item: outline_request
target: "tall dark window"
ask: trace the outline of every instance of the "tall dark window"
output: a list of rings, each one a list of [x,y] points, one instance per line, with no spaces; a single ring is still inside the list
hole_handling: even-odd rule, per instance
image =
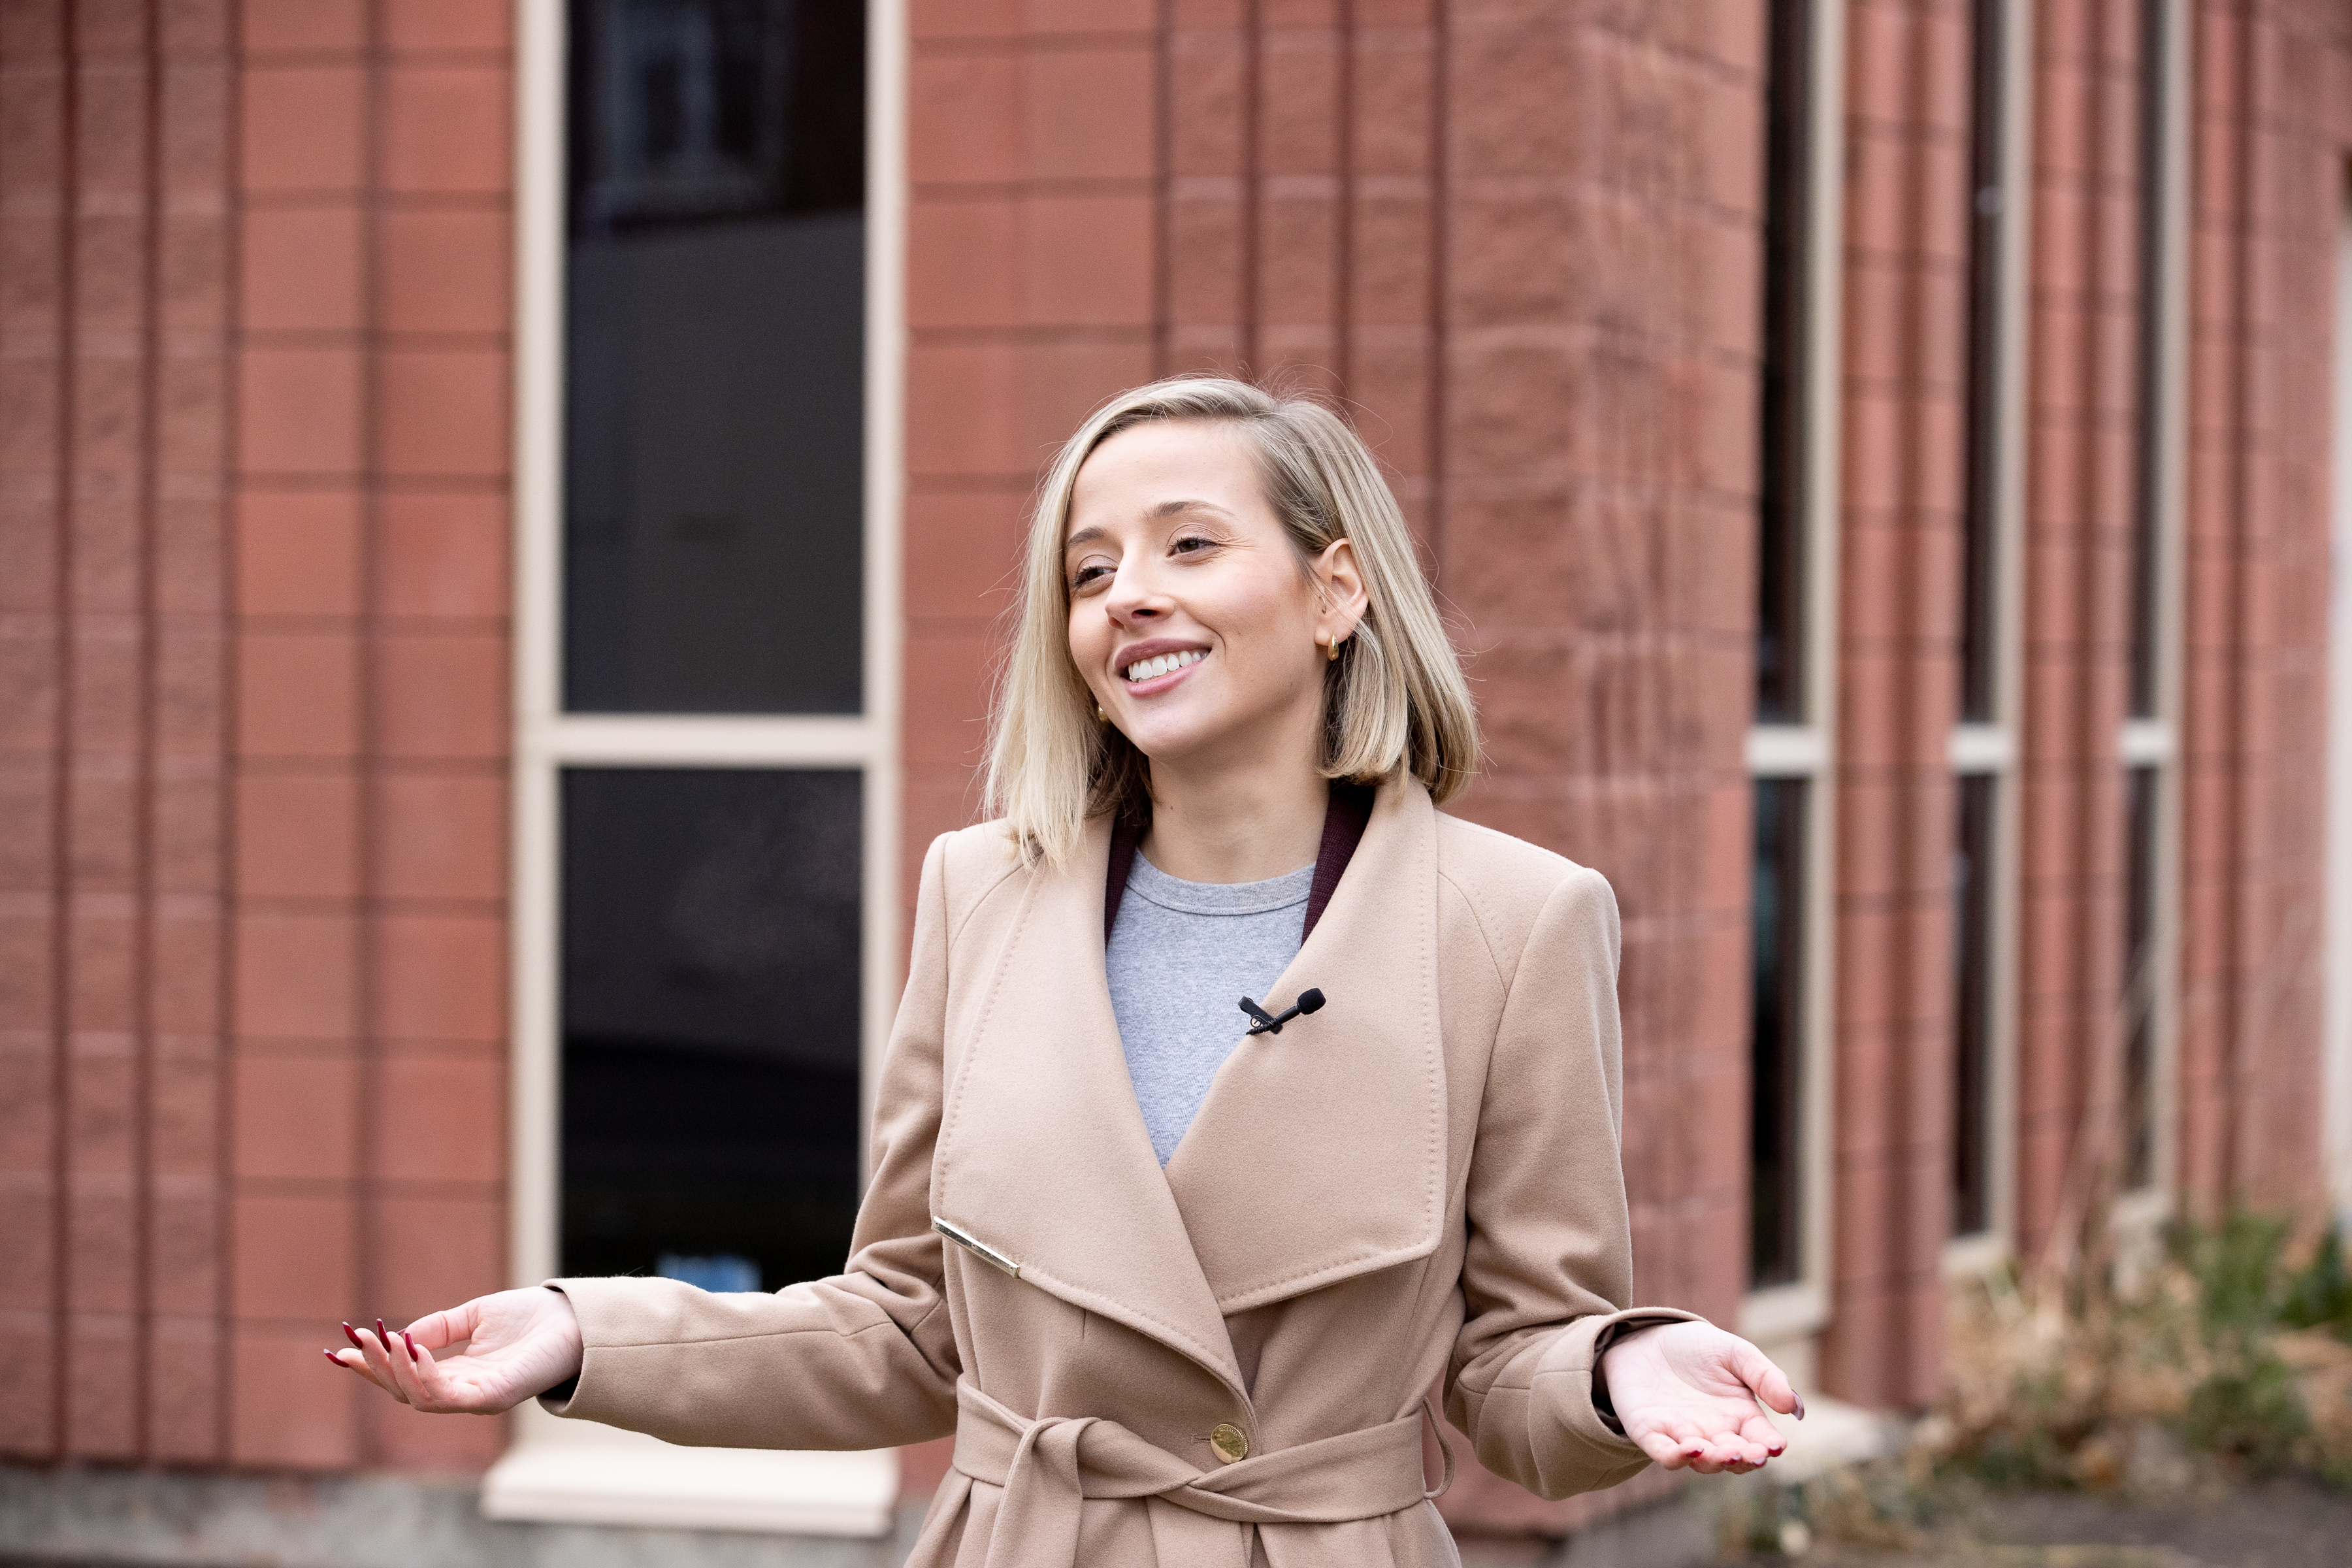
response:
[[[565,272],[564,702],[572,711],[852,713],[861,707],[864,7],[855,0],[574,0],[571,6],[568,250]]]
[[[2139,33],[2140,60],[2137,137],[2138,245],[2137,379],[2135,489],[2131,550],[2130,712],[2134,718],[2158,718],[2159,703],[2161,613],[2161,516],[2164,504],[2162,389],[2166,275],[2166,8],[2173,0],[2141,0]]]
[[[2156,1179],[2156,1091],[2157,1038],[2155,1016],[2158,821],[2158,769],[2136,767],[2127,772],[2126,811],[2127,887],[2125,940],[2125,985],[2121,1185],[2126,1191],[2146,1187]]]
[[[864,6],[856,0],[575,0],[569,5],[560,731],[584,714],[761,715],[764,736],[801,715],[857,715],[863,702]],[[865,778],[859,768],[741,767],[732,755],[624,753],[639,766],[558,759],[561,1265],[571,1273],[656,1272],[720,1289],[768,1289],[838,1270],[846,1257],[858,1189]]]
[[[1751,1284],[1759,1287],[1790,1284],[1802,1278],[1806,1079],[1806,866],[1809,800],[1828,781],[1809,774],[1820,766],[1821,716],[1808,699],[1808,643],[1813,614],[1809,507],[1812,229],[1815,221],[1813,0],[1770,0],[1764,165],[1764,267],[1761,335],[1755,721],[1798,744],[1798,760],[1783,759],[1752,782],[1749,1215]]]
[[[2126,729],[2125,940],[2120,1181],[2126,1191],[2147,1186],[2157,1179],[2161,961],[2161,809],[2165,761],[2174,742],[2164,721],[2163,680],[2165,638],[2164,553],[2167,503],[2167,306],[2171,285],[2167,232],[2172,178],[2168,147],[2168,60],[2176,19],[2167,0],[2141,0],[2138,36],[2137,388],[2134,493],[2130,550],[2129,715],[2137,723]],[[2144,750],[2129,744],[2133,731],[2155,731],[2164,747]]]
[[[2006,284],[2004,262],[2011,195],[2006,188],[2008,0],[1973,0],[1969,301],[1967,354],[1965,481],[1958,627],[1959,720],[1963,725],[1993,726],[2004,720],[2000,687],[2003,655],[2001,585],[2004,488]],[[1953,1003],[1952,1230],[1957,1237],[1979,1234],[1992,1227],[1992,1074],[1994,1049],[1995,825],[2005,783],[1980,756],[1956,778],[1956,833],[1952,882]]]
[[[1959,711],[1964,722],[1992,721],[1998,699],[1999,525],[2000,502],[2002,377],[2001,259],[2010,196],[2004,186],[2004,26],[2007,0],[1974,0],[1973,37],[1966,495],[1964,516]]]
[[[1956,1033],[1952,1183],[1954,1235],[1966,1236],[1988,1231],[1993,1223],[1990,1161],[1992,857],[1996,777],[1974,773],[1958,779],[1956,837],[1953,870],[1955,907],[1953,972]]]
[[[1805,819],[1809,780],[1769,778],[1755,780],[1752,882],[1751,977],[1750,1283],[1759,1287],[1793,1282],[1802,1275],[1803,1027]]]
[[[1798,722],[1805,719],[1804,658],[1807,561],[1806,500],[1808,285],[1809,230],[1811,214],[1811,0],[1771,0],[1765,175],[1766,204],[1761,384],[1756,715],[1759,722]]]

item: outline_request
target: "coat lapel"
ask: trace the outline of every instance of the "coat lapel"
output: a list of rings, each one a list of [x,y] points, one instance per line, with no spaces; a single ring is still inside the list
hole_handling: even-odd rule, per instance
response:
[[[1156,1160],[1126,1066],[1104,971],[1103,895],[1110,832],[1098,818],[1067,868],[1032,874],[945,1102],[933,1186],[934,1215],[1037,1286],[1184,1352],[1247,1399],[1223,1317],[1429,1255],[1442,1239],[1446,1214],[1445,1092],[1436,975],[1435,814],[1423,787],[1409,779],[1381,787],[1353,858],[1302,950],[1263,1003],[1278,1013],[1311,985],[1327,994],[1322,1010],[1238,1045],[1163,1173]]]
[[[1436,973],[1435,813],[1423,786],[1408,778],[1381,787],[1361,841],[1314,931],[1264,1004],[1278,1013],[1311,986],[1326,993],[1325,1007],[1273,1033],[1246,1038],[1228,1060],[1164,1174],[1219,1310],[1235,1313],[1431,1254],[1442,1239],[1446,1212],[1446,1102]]]
[[[935,1215],[1018,1267],[1018,1278],[1170,1345],[1214,1373],[1244,1401],[1247,1395],[1223,1319],[1144,1125],[1127,1068],[1105,977],[1102,901],[1109,837],[1108,818],[1097,818],[1067,867],[1033,872],[944,1106],[932,1186]]]

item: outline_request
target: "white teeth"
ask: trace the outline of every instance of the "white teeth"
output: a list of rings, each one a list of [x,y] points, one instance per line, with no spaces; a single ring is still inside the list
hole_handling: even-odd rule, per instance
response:
[[[1202,650],[1187,650],[1182,652],[1160,656],[1133,663],[1123,671],[1124,679],[1132,683],[1144,681],[1197,662],[1206,656]]]

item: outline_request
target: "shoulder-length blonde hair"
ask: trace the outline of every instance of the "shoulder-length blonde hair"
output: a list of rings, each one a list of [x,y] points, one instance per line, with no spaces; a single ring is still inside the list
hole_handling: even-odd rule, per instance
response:
[[[1069,597],[1064,568],[1064,541],[1076,472],[1097,446],[1123,430],[1154,420],[1196,420],[1233,425],[1249,439],[1259,462],[1266,498],[1287,531],[1303,570],[1334,541],[1348,539],[1369,593],[1366,612],[1326,674],[1326,723],[1319,768],[1325,777],[1373,784],[1408,768],[1441,804],[1469,782],[1479,752],[1475,713],[1457,654],[1446,637],[1400,509],[1367,448],[1345,422],[1321,405],[1228,378],[1173,377],[1119,394],[1097,408],[1063,447],[1047,476],[1031,519],[1010,655],[992,702],[986,801],[1031,856],[1063,863],[1093,816],[1115,810],[1139,812],[1149,796],[1148,762],[1120,731],[1095,718],[1095,701],[1068,651]]]

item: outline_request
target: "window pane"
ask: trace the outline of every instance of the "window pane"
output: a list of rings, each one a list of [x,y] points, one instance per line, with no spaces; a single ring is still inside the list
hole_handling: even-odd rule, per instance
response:
[[[2128,784],[2125,994],[2125,1049],[2123,1080],[2123,1190],[2145,1188],[2154,1181],[2156,1125],[2154,1007],[2157,914],[2158,771],[2150,766],[2130,769]]]
[[[1787,722],[1803,720],[1806,561],[1804,493],[1807,227],[1810,220],[1810,0],[1772,0],[1767,144],[1763,358],[1760,373],[1759,515],[1756,705],[1759,720]]]
[[[2000,491],[2000,267],[2007,196],[2001,183],[2003,164],[2002,19],[2009,0],[1975,0],[1970,245],[1970,334],[1969,349],[1968,456],[1963,570],[1961,715],[1965,721],[1986,721],[1994,716],[1997,672],[1997,529]]]
[[[2138,119],[2139,290],[2137,479],[2132,537],[2130,710],[2134,718],[2154,718],[2158,711],[2159,606],[2159,515],[2162,433],[2159,416],[2162,303],[2166,282],[2162,262],[2165,166],[2163,71],[2166,0],[2141,0],[2139,25],[2140,60]]]
[[[1801,1275],[1803,877],[1806,780],[1760,779],[1756,782],[1752,884],[1751,1144],[1750,1157],[1751,1281],[1757,1287],[1792,1282]]]
[[[839,0],[574,0],[571,6],[570,186],[566,294],[564,674],[566,707],[587,711],[853,712],[861,705],[864,7]]]
[[[1953,1234],[1963,1237],[1987,1231],[1991,1226],[1990,1094],[1991,1070],[1990,963],[1992,951],[1992,835],[1996,780],[1990,775],[1969,775],[1958,779],[1954,868],[1955,1109],[1953,1133]]]
[[[566,769],[562,783],[562,1268],[568,1273],[659,1272],[748,1289],[837,1272],[845,1258],[857,1196],[859,1130],[860,774],[853,771]]]

